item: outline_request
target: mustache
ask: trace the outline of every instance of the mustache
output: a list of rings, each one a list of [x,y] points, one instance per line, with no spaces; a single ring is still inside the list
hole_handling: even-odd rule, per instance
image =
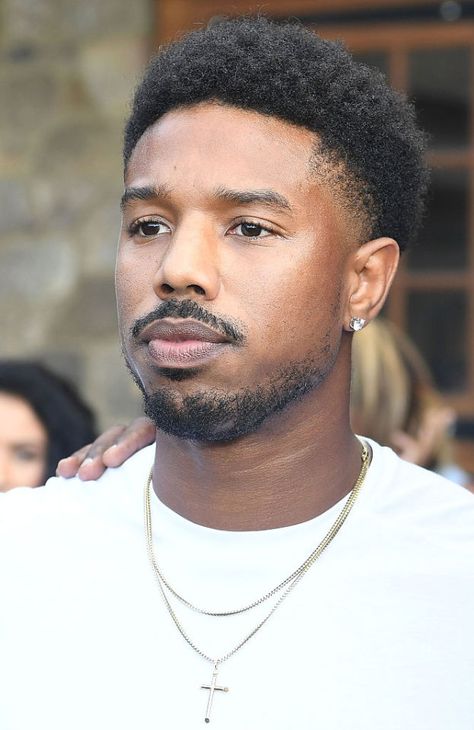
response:
[[[137,339],[145,327],[158,320],[166,318],[183,319],[191,318],[201,322],[209,326],[221,334],[225,336],[235,344],[241,345],[245,340],[244,328],[242,324],[236,320],[224,319],[211,313],[193,300],[184,300],[170,299],[160,304],[152,311],[146,315],[136,320],[130,330],[131,337]]]

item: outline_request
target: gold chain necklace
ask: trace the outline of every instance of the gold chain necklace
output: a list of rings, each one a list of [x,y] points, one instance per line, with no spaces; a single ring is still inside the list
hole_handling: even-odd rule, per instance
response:
[[[145,483],[144,500],[145,531],[147,552],[162,598],[169,613],[180,634],[194,651],[213,665],[213,670],[211,682],[200,687],[209,691],[205,722],[209,724],[214,692],[219,691],[228,692],[228,687],[221,687],[217,685],[218,666],[226,661],[244,646],[264,625],[271,617],[285,599],[333,540],[346,520],[354,505],[363,485],[370,463],[370,456],[369,447],[362,441],[361,468],[355,484],[336,519],[317,547],[295,571],[273,589],[260,598],[243,608],[231,611],[213,612],[199,609],[178,594],[164,578],[154,555],[150,491],[151,493],[152,469]],[[279,597],[264,617],[239,643],[226,653],[217,658],[213,658],[207,654],[196,645],[184,629],[175,612],[166,593],[165,588],[189,608],[209,616],[229,616],[239,614],[259,605],[273,596],[280,592]]]

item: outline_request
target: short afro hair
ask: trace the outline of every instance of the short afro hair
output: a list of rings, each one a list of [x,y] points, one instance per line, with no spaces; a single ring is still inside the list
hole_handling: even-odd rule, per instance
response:
[[[149,66],[135,94],[131,114],[125,129],[124,150],[125,169],[138,141],[148,127],[169,111],[207,101],[214,101],[276,117],[315,132],[320,142],[314,146],[318,157],[340,172],[336,175],[346,203],[365,220],[364,233],[371,238],[386,236],[394,238],[402,251],[414,237],[422,215],[427,173],[423,160],[425,136],[417,126],[413,107],[398,93],[389,87],[381,73],[355,61],[342,44],[325,40],[300,24],[291,22],[277,23],[262,17],[218,19],[161,49]]]

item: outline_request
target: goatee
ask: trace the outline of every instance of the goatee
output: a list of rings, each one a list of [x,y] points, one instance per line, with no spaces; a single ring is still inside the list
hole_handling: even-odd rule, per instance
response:
[[[160,430],[183,439],[199,441],[228,442],[256,431],[266,420],[302,398],[307,393],[320,385],[332,367],[333,357],[326,359],[324,368],[319,367],[313,362],[293,364],[272,377],[270,382],[232,392],[215,389],[208,389],[189,395],[181,395],[169,386],[161,387],[151,393],[146,392],[141,383],[137,381],[143,395],[144,411]]]

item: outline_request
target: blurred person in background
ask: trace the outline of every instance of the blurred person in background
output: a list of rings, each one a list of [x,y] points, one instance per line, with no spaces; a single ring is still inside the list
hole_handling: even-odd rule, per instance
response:
[[[42,485],[54,472],[58,460],[96,437],[94,415],[71,384],[38,363],[12,360],[0,362],[0,491],[4,492],[19,486],[34,487]]]
[[[440,393],[436,390],[429,368],[413,342],[392,323],[381,318],[374,321],[354,338],[352,353],[353,370],[351,396],[351,414],[354,431],[391,447],[404,459],[436,472],[464,486],[473,488],[472,477],[454,463],[451,437],[456,417],[452,409],[447,407]]]

